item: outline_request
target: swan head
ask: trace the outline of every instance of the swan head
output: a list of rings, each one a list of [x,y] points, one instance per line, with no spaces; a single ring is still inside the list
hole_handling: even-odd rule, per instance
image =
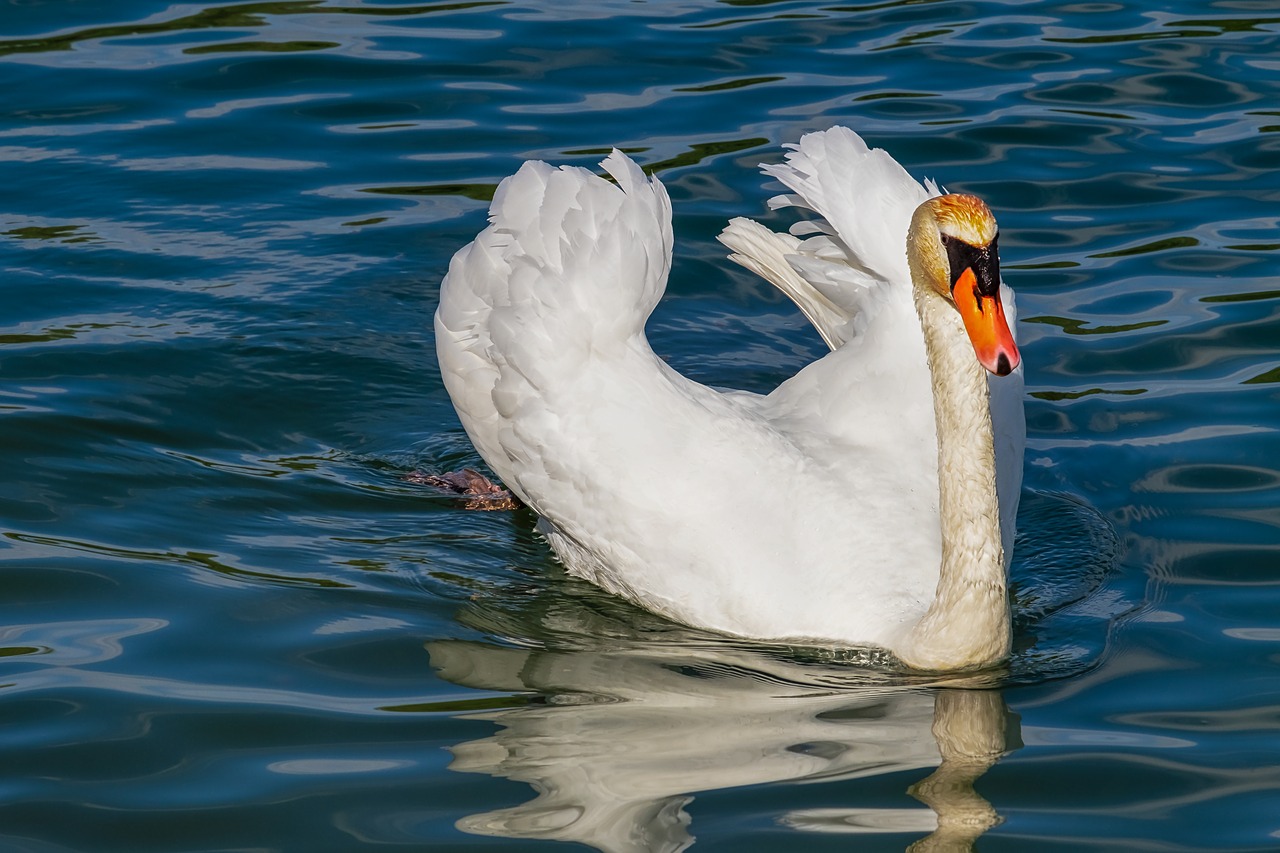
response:
[[[1005,315],[1000,294],[999,260],[997,246],[998,228],[991,210],[980,198],[966,194],[948,194],[929,199],[920,205],[913,220],[910,244],[914,245],[926,267],[924,276],[933,289],[958,311],[979,363],[996,376],[1006,376],[1019,365],[1020,355]]]

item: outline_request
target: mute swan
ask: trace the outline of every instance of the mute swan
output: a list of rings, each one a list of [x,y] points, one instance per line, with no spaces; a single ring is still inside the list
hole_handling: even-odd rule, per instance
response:
[[[670,201],[662,185],[617,150],[602,162],[616,186],[583,169],[527,162],[494,193],[489,226],[454,256],[442,285],[435,326],[442,380],[479,454],[510,489],[538,514],[538,527],[569,572],[661,615],[692,626],[761,640],[881,647],[914,669],[945,670],[992,665],[1007,657],[1011,642],[1006,577],[1025,435],[1012,293],[1000,284],[994,217],[980,200],[920,186],[885,151],[871,149],[852,131],[840,127],[803,137],[784,163],[763,168],[795,193],[772,202],[807,207],[826,219],[793,228],[811,239],[777,234],[749,220],[735,219],[721,236],[738,262],[760,273],[797,303],[833,350],[766,395],[718,391],[684,378],[651,350],[642,327],[664,291],[672,250]]]

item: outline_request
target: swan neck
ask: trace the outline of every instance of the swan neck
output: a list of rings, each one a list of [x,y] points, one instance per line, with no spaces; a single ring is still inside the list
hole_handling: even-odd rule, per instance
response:
[[[975,356],[958,312],[939,292],[946,290],[949,278],[936,223],[926,203],[917,211],[908,240],[908,258],[912,274],[916,308],[922,325],[932,386],[938,448],[939,509],[942,547],[939,580],[933,602],[913,631],[900,657],[911,666],[924,669],[955,669],[992,665],[1009,654],[1011,629],[1005,565],[1002,545],[993,430],[987,374]]]

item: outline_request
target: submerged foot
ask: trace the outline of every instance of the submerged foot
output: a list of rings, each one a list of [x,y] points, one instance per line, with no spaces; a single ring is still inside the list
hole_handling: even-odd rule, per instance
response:
[[[465,497],[464,508],[474,510],[510,510],[519,508],[522,504],[512,493],[474,469],[465,468],[460,471],[450,472],[438,475],[415,471],[406,475],[404,479],[409,482],[430,486],[444,492]]]

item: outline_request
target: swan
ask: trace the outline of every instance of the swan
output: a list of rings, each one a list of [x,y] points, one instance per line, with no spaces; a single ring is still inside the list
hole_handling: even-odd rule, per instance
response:
[[[1000,281],[995,217],[981,200],[914,181],[898,163],[845,127],[802,136],[780,163],[762,168],[791,191],[770,203],[806,208],[818,216],[778,234],[749,219],[733,219],[720,238],[735,261],[762,275],[796,303],[832,350],[765,395],[713,389],[682,376],[651,350],[643,326],[665,289],[672,253],[671,205],[664,187],[616,149],[601,164],[615,184],[581,168],[527,162],[495,190],[488,227],[453,256],[442,284],[434,329],[443,383],[477,452],[512,492],[538,515],[537,526],[569,573],[667,618],[701,629],[768,642],[882,648],[910,668],[936,671],[986,667],[1008,658],[1011,632],[1007,578],[1025,437],[1013,294]]]

